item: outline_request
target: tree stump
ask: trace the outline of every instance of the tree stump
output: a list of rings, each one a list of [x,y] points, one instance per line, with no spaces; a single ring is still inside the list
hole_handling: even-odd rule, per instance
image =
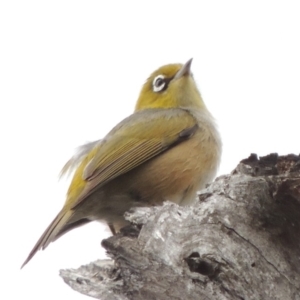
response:
[[[79,292],[102,300],[121,299],[236,299],[270,300],[279,299],[300,299],[300,156],[293,155],[281,156],[274,154],[259,158],[253,153],[248,159],[242,160],[231,174],[218,177],[215,181],[199,193],[199,199],[191,206],[181,207],[168,201],[161,207],[141,208],[135,209],[127,213],[126,218],[133,224],[122,229],[121,233],[102,241],[102,245],[107,251],[112,259],[93,262],[76,270],[61,270],[60,274],[66,283]]]

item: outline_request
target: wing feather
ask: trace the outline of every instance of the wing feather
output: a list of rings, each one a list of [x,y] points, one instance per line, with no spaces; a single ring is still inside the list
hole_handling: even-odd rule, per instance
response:
[[[121,155],[115,160],[108,164],[104,161],[100,162],[100,164],[106,166],[101,169],[97,169],[97,173],[94,173],[92,178],[91,176],[89,180],[94,178],[98,176],[98,180],[104,183],[122,174],[127,172],[132,169],[136,167],[147,160],[148,160],[160,153],[162,149],[161,145],[156,141],[156,142],[149,140],[150,141],[145,140],[140,142],[135,143],[134,147],[133,147]]]

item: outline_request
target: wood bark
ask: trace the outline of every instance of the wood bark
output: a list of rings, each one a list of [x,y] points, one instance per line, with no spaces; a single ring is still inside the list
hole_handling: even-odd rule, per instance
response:
[[[259,158],[254,153],[247,159],[243,160],[230,175],[221,176],[199,194],[199,199],[190,207],[180,207],[167,201],[162,207],[143,208],[135,209],[127,213],[126,217],[132,224],[122,230],[119,234],[102,241],[102,245],[113,260],[98,260],[76,270],[61,270],[60,274],[66,283],[79,292],[102,300],[121,299],[234,299],[271,299],[291,299],[300,300],[300,156],[293,155],[283,156],[272,154]]]

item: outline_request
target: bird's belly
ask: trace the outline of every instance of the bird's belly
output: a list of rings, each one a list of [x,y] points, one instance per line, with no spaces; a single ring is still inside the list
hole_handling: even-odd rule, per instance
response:
[[[141,171],[136,174],[136,185],[145,199],[149,199],[154,204],[167,200],[180,204],[187,204],[195,199],[196,191],[204,187],[207,183],[211,181],[215,175],[216,171],[216,160],[213,152],[211,152],[212,148],[209,141],[204,142],[196,136],[196,137],[186,141],[178,145],[140,167]]]

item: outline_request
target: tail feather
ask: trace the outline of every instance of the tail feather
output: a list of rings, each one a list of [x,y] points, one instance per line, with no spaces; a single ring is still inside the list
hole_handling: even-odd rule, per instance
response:
[[[66,210],[62,209],[51,223],[44,232],[35,245],[24,262],[21,267],[21,269],[29,262],[36,253],[40,249],[44,250],[49,244],[50,243],[60,236],[66,232],[64,229],[65,226],[73,215],[73,211],[71,210]],[[72,229],[68,224],[68,230]]]

